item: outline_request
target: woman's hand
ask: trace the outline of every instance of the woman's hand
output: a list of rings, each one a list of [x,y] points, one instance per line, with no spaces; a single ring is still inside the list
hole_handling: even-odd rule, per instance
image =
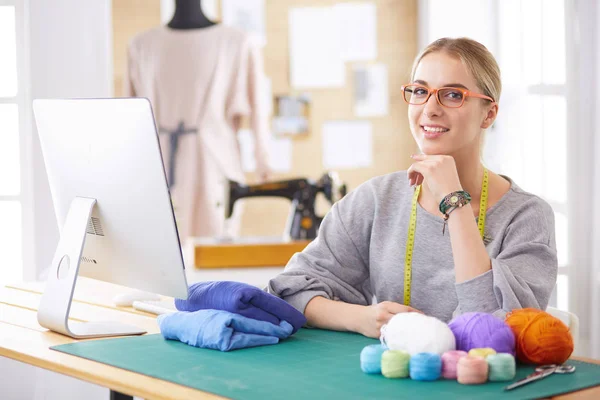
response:
[[[455,191],[462,190],[454,158],[447,155],[429,155],[417,154],[410,157],[416,161],[408,170],[408,177],[410,186],[415,185],[425,184],[433,195],[436,201],[440,202],[448,194]]]
[[[370,306],[366,306],[361,323],[357,331],[365,336],[378,339],[380,336],[381,327],[388,322],[395,315],[399,313],[410,312],[415,312],[422,313],[422,312],[409,306],[407,306],[397,303],[389,301],[385,301]]]

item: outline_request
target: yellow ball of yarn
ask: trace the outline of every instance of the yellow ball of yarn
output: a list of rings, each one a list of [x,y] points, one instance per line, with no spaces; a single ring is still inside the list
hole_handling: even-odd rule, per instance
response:
[[[477,348],[471,349],[468,353],[468,355],[477,357],[486,358],[490,355],[493,355],[497,353],[493,348]]]

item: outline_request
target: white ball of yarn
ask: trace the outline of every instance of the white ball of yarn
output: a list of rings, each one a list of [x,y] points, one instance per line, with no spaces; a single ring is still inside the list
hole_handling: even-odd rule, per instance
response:
[[[411,356],[421,352],[427,352],[436,353],[440,355],[447,351],[455,350],[456,346],[455,337],[449,326],[437,318],[414,312],[398,313],[385,325],[381,328],[381,340],[390,350],[402,350],[408,352]]]

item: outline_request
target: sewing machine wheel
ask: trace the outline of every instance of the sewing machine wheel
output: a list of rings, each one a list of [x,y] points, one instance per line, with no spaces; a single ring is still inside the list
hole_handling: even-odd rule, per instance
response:
[[[329,172],[323,175],[319,181],[319,186],[323,187],[323,192],[325,196],[332,204],[336,202],[345,196],[347,189],[345,184],[341,181],[337,172]]]

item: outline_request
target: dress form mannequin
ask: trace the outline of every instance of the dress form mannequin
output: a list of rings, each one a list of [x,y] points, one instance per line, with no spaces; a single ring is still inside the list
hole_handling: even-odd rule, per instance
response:
[[[173,17],[167,25],[169,28],[181,30],[194,29],[201,29],[215,25],[216,23],[208,19],[202,10],[201,4],[201,0],[175,0],[175,12]]]
[[[236,210],[231,218],[225,219],[223,182],[227,179],[245,183],[238,134],[242,118],[248,117],[255,144],[256,175],[266,181],[270,171],[268,152],[269,126],[267,107],[260,90],[264,76],[261,52],[250,36],[241,30],[211,21],[202,11],[200,0],[172,0],[176,8],[169,23],[138,33],[131,41],[128,48],[128,67],[124,82],[124,95],[128,97],[145,97],[151,102],[159,133],[160,146],[181,242],[193,237],[234,237],[238,234],[243,207]]]

